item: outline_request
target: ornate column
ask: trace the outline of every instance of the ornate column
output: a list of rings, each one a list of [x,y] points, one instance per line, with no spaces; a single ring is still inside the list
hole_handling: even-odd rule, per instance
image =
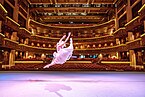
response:
[[[145,4],[145,0],[142,0],[142,4]]]
[[[3,55],[2,51],[0,51],[0,71],[2,68],[2,62],[4,58]]]
[[[27,14],[26,25],[26,29],[30,30],[29,29],[30,25],[29,27],[30,21],[29,12],[29,8],[28,6]]]
[[[2,21],[0,21],[0,33],[2,30]]]
[[[137,53],[136,62],[137,60],[137,65],[142,65],[143,63],[142,53],[143,52],[139,51]]]
[[[132,18],[132,10],[130,9],[132,9],[130,5],[130,0],[128,0],[128,3],[126,8],[127,16],[127,22],[129,22]]]
[[[121,59],[121,55],[120,52],[116,52],[116,55],[118,59]]]
[[[145,21],[143,21],[144,25],[144,34],[145,32]]]
[[[129,50],[130,58],[130,63],[131,61],[130,66],[136,67],[136,58],[135,51],[133,50]]]
[[[9,67],[14,66],[15,66],[15,61],[14,63],[15,59],[15,55],[16,51],[15,50],[11,50],[10,52],[9,59]],[[17,32],[13,32],[11,36],[11,40],[13,41],[17,41],[18,37],[17,36]]]
[[[18,13],[19,11],[18,0],[15,0],[15,5],[13,14],[13,18],[17,23],[18,21]]]
[[[29,54],[29,52],[27,50],[25,53],[25,58],[28,58]]]
[[[3,6],[4,1],[5,0],[0,0],[0,2]]]
[[[136,58],[135,51],[133,50],[129,50],[129,54],[130,62],[130,66],[136,67]],[[134,39],[134,37],[133,32],[128,32],[128,39],[129,41],[133,41]]]
[[[119,27],[119,23],[117,13],[117,8],[115,8],[115,14],[116,12],[115,16],[116,14],[115,23],[115,29],[116,31]]]
[[[14,66],[15,66],[15,61],[14,63],[15,59],[15,50],[11,50],[9,57],[9,67]]]

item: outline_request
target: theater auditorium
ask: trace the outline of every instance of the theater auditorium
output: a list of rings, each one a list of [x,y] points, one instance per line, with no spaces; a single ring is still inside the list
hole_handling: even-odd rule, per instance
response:
[[[145,0],[0,0],[0,97],[145,97],[144,88],[145,90]],[[71,49],[67,50],[71,45]]]

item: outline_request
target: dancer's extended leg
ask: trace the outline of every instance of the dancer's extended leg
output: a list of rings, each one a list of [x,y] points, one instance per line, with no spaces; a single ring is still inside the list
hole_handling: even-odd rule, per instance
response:
[[[44,68],[48,68],[53,65],[61,63],[58,61],[62,59],[59,57],[59,54],[56,54],[56,55],[53,59],[51,63],[45,66],[44,67]]]
[[[53,65],[55,65],[55,62],[53,60],[51,63],[43,67],[44,68],[48,68]]]

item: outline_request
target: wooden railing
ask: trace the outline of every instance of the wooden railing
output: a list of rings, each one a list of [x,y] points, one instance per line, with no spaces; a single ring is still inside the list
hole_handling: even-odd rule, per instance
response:
[[[124,51],[128,51],[127,46],[126,48],[126,44],[123,44],[119,45],[110,47],[98,48],[82,49],[78,49],[74,50],[74,54],[82,54],[80,53],[86,54],[90,54],[103,53],[113,52]]]
[[[13,29],[13,30],[18,32],[19,31],[19,27],[20,25],[15,21],[9,17],[7,16],[6,18],[5,25]]]
[[[38,53],[42,53],[53,54],[54,51],[56,51],[56,48],[47,48],[39,47],[29,46],[24,44],[20,44],[17,42],[10,40],[12,39],[4,38],[4,42],[3,47],[4,47],[17,50],[20,51],[24,51],[24,52],[26,51]],[[113,52],[124,51],[128,51],[128,49],[126,45],[127,44],[122,44],[120,45],[108,47],[96,48],[90,48],[78,49],[74,49],[73,55],[74,54],[79,54],[83,53],[84,54],[88,54],[89,52],[89,54],[104,53]]]
[[[8,13],[4,7],[3,7],[1,3],[0,4],[0,19],[5,20],[6,18],[7,13]]]
[[[138,12],[140,17],[141,22],[143,20],[145,20],[145,3]]]
[[[126,33],[125,27],[121,28],[120,28],[114,32],[114,36],[117,38],[127,36],[127,31]]]
[[[23,44],[19,44],[19,48],[21,48],[18,50],[22,51],[26,51],[39,53],[43,53],[52,54],[53,53],[55,49],[53,48],[46,48],[38,47],[34,47]]]
[[[107,40],[107,42],[111,41],[109,42],[115,41],[115,40],[114,36],[110,35],[106,35],[106,36],[97,37],[89,38],[73,38],[73,41],[78,43],[81,42],[92,42],[101,43],[105,43]],[[45,36],[36,35],[35,36],[31,36],[30,41],[36,42],[40,41],[38,42],[43,41],[48,43],[51,42],[49,43],[55,42],[55,43],[59,41],[60,38],[44,37]]]
[[[141,35],[141,37],[142,45],[145,46],[145,34]]]
[[[29,38],[31,37],[31,32],[24,28],[18,28],[20,29],[18,33],[18,35],[22,37]]]
[[[18,48],[18,42],[12,41],[11,39],[5,38],[4,37],[4,42],[3,46],[7,48],[14,49],[12,50],[17,50]]]
[[[142,47],[141,38],[137,38],[139,39],[136,39],[132,41],[125,43],[127,44],[127,48],[130,49],[134,49]]]
[[[23,44],[19,44],[16,42],[9,39],[5,38],[5,44],[2,46],[13,49],[20,51],[27,51],[31,52],[42,53],[53,54],[54,50],[55,51],[57,50],[54,48],[48,48],[36,47],[30,46]],[[121,45],[109,47],[99,48],[81,49],[75,49],[73,53],[74,54],[79,54],[81,53],[86,54],[90,53],[88,54],[104,53],[113,52],[123,51],[127,51],[129,49],[127,49],[125,44]]]
[[[88,28],[93,29],[91,28],[101,27],[108,26],[114,24],[115,24],[115,23],[114,19],[111,20],[104,23],[98,24],[89,25],[91,24],[86,25],[88,24],[81,24],[83,25],[77,24],[70,24],[66,26],[65,24],[52,25],[48,24],[50,25],[46,24],[40,23],[34,20],[32,20],[30,21],[30,25],[36,25],[34,26],[42,28],[46,28],[49,29],[47,28],[53,29],[54,27],[54,29],[58,28],[69,29],[77,29]],[[61,18],[59,17],[63,17],[63,19],[67,19],[66,18],[72,19],[68,17],[71,17],[69,16],[54,16],[52,16],[57,18],[55,19]],[[97,16],[91,17],[93,16],[85,16],[84,19],[89,19],[89,17],[95,19],[96,17]],[[82,19],[83,19],[82,16],[75,16],[75,18]],[[46,18],[46,17],[47,16],[43,17]]]
[[[140,25],[141,25],[141,23],[138,15],[137,17],[136,17],[127,23],[125,24],[126,30],[127,31],[134,31],[134,29]]]

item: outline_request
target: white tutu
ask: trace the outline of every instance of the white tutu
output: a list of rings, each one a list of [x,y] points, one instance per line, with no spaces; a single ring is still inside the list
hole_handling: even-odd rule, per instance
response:
[[[64,63],[71,58],[73,51],[73,46],[71,43],[69,47],[60,49],[57,53],[55,51],[53,55],[54,57],[55,58],[51,61],[54,62],[56,64],[63,64]]]

